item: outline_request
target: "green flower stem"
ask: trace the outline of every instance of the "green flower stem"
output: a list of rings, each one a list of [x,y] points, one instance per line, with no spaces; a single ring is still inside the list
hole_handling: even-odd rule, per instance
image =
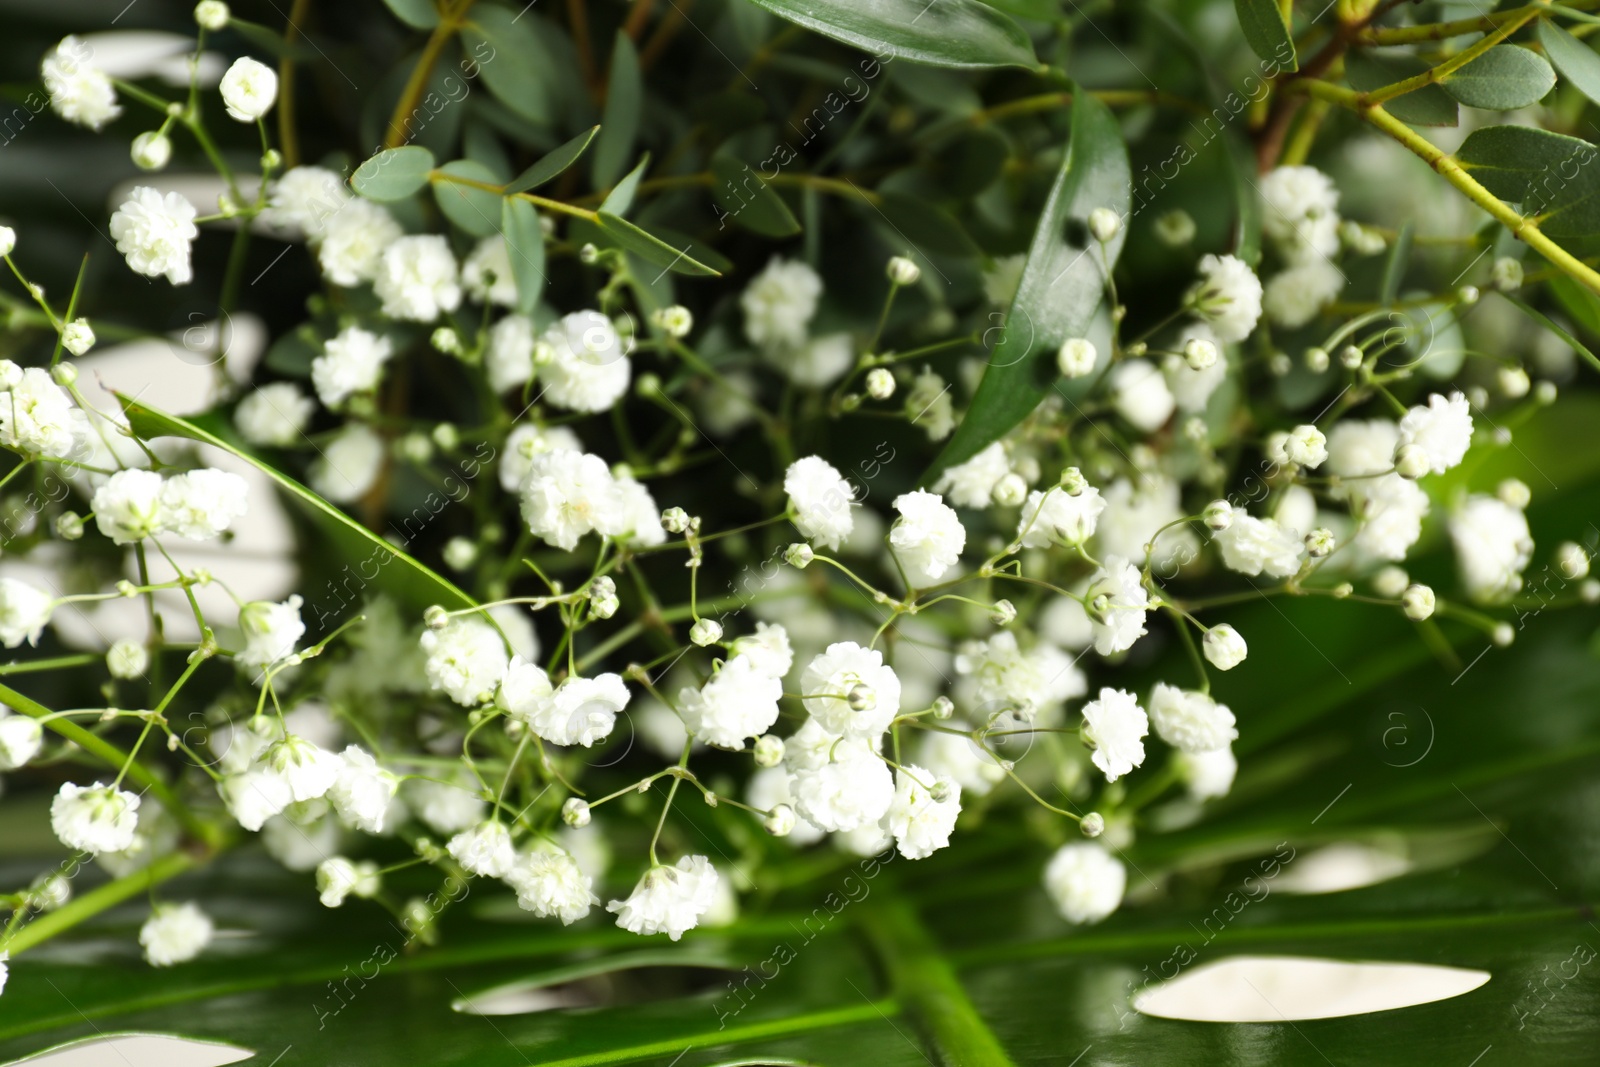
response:
[[[407,121],[418,105],[425,93],[428,81],[443,49],[459,30],[474,0],[461,0],[454,4],[445,4],[439,21],[425,45],[398,100],[390,119],[383,147],[393,149],[407,143]]]
[[[23,926],[8,938],[0,947],[14,957],[31,948],[74,927],[80,923],[157,885],[203,864],[210,857],[179,850],[161,857],[147,867],[112,881],[74,899],[56,910],[44,914]]]
[[[1504,41],[1548,7],[1548,1],[1529,5],[1519,10],[1516,16],[1501,23],[1493,32],[1442,62],[1417,75],[1361,95],[1367,103],[1378,104],[1439,82]]]
[[[438,170],[429,171],[428,180],[432,182],[442,182],[461,185],[504,196],[508,195],[525,200],[537,207],[582,218],[592,222],[598,222],[598,213],[594,211],[561,201],[553,200],[530,193],[522,192],[511,194],[506,193],[505,186],[476,180]]]
[[[1564,5],[1531,4],[1521,8],[1513,8],[1484,16],[1404,27],[1384,28],[1367,28],[1355,35],[1354,40],[1362,45],[1385,46],[1441,40],[1474,33],[1491,31],[1507,22],[1522,18],[1530,12],[1536,15],[1541,10],[1552,8],[1590,9],[1600,5],[1600,0],[1574,0]]]

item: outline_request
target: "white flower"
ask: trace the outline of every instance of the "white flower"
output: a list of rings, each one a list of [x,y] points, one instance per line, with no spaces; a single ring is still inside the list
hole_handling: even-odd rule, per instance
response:
[[[968,737],[940,732],[923,731],[917,759],[921,765],[928,767],[933,774],[950,779],[959,785],[961,790],[977,796],[987,795],[997,784],[1005,779],[1006,774],[997,757]]]
[[[832,832],[848,832],[879,821],[887,812],[895,794],[893,779],[887,764],[861,741],[845,739],[831,746],[832,760],[815,767],[798,767],[793,771],[790,788],[798,814],[821,829]]]
[[[29,454],[66,458],[72,455],[81,429],[88,429],[70,395],[52,380],[49,372],[43,368],[31,367],[8,376],[8,387],[0,393],[0,443]]]
[[[485,877],[501,877],[509,872],[516,856],[509,830],[498,821],[489,820],[462,831],[451,838],[446,847],[450,855],[468,872]]]
[[[778,678],[762,671],[756,661],[743,655],[737,655],[727,661],[700,689],[685,687],[679,692],[679,704],[684,722],[691,734],[708,744],[727,749],[743,749],[745,739],[761,736],[776,722],[779,714],[778,702],[782,695],[782,685]]]
[[[31,646],[36,645],[44,627],[49,622],[54,606],[54,599],[46,593],[19,579],[5,577],[0,579],[0,642],[7,648],[16,648],[25,641]]]
[[[1109,655],[1129,648],[1148,631],[1145,625],[1149,602],[1148,592],[1143,585],[1141,573],[1137,566],[1119,556],[1108,556],[1085,592],[1095,648],[1100,655]]]
[[[259,218],[264,225],[281,234],[319,240],[326,234],[328,225],[352,200],[350,192],[338,174],[324,168],[313,166],[299,166],[287,171],[269,186],[268,203]]]
[[[1461,392],[1453,392],[1448,399],[1438,394],[1430,395],[1427,406],[1413,406],[1402,418],[1399,425],[1399,446],[1413,445],[1422,452],[1432,473],[1441,473],[1460,463],[1471,443],[1473,424],[1469,403]]]
[[[508,314],[490,328],[484,359],[485,370],[490,384],[497,394],[525,385],[534,375],[533,353],[535,342],[534,328],[531,319],[519,314]]]
[[[903,409],[909,421],[925,430],[930,440],[937,441],[949,436],[955,426],[954,403],[950,386],[946,384],[943,378],[925,366],[913,382],[913,388],[907,393]]]
[[[948,779],[937,779],[931,771],[912,765],[905,765],[896,773],[897,785],[895,795],[884,819],[885,827],[896,840],[900,853],[908,859],[921,859],[946,846],[961,809],[961,785]],[[936,800],[934,792],[943,793],[942,798]]]
[[[884,732],[900,710],[901,684],[894,670],[884,663],[881,653],[852,642],[838,642],[828,646],[825,651],[812,659],[802,673],[800,687],[806,709],[831,733],[854,738],[874,739]]]
[[[1170,526],[1185,515],[1177,482],[1160,474],[1145,474],[1136,485],[1127,479],[1118,479],[1102,491],[1107,506],[1098,521],[1095,538],[1095,554],[1103,559],[1110,555],[1142,560],[1146,554],[1146,545],[1154,539],[1154,550],[1151,556],[1152,566],[1164,577],[1169,577],[1176,568],[1196,557],[1199,547],[1198,539],[1188,525]]]
[[[735,639],[729,648],[735,656],[748,659],[754,669],[770,677],[780,680],[787,676],[793,665],[794,655],[787,632],[783,626],[775,623],[757,622],[755,632]]]
[[[1215,538],[1221,549],[1224,565],[1244,575],[1255,576],[1265,573],[1274,577],[1284,578],[1298,572],[1305,545],[1297,531],[1285,529],[1274,519],[1260,519],[1249,515],[1243,508],[1234,506],[1233,521],[1226,529],[1218,532]]]
[[[383,465],[385,450],[383,439],[363,423],[350,423],[323,447],[321,456],[313,463],[310,475],[311,487],[328,500],[337,503],[350,503],[358,500],[368,492],[376,481]]]
[[[311,379],[319,397],[328,408],[336,409],[352,394],[369,392],[376,388],[384,366],[394,350],[388,337],[350,325],[325,343],[322,353],[313,360],[311,366]]]
[[[696,925],[717,900],[719,876],[705,856],[682,857],[674,867],[658,866],[648,870],[626,900],[612,900],[606,910],[618,913],[617,926],[637,934],[648,935],[666,932],[674,942]]]
[[[583,535],[597,530],[614,529],[621,523],[622,503],[616,482],[603,460],[594,455],[563,449],[535,454],[522,488],[521,511],[532,532],[554,546],[571,551]]]
[[[1205,342],[1217,350],[1217,358],[1202,369],[1194,369],[1185,357],[1175,354],[1165,357],[1162,366],[1167,385],[1173,396],[1178,409],[1188,413],[1203,413],[1211,396],[1227,377],[1228,365],[1220,350],[1222,346],[1208,326],[1197,322],[1188,324],[1179,332],[1178,341],[1180,349],[1194,342]]]
[[[425,780],[409,780],[406,784],[406,801],[419,818],[438,834],[452,834],[480,822],[487,808],[485,800],[476,793],[475,786],[470,788],[441,782]]]
[[[1246,642],[1230,624],[1223,623],[1209,629],[1203,639],[1203,650],[1205,657],[1213,666],[1224,671],[1230,670],[1245,660],[1248,650]]]
[[[211,920],[193,901],[180,904],[158,904],[140,929],[139,941],[144,950],[146,960],[153,966],[162,967],[188,961],[199,955],[212,939],[214,927]]]
[[[1314,258],[1280,272],[1266,282],[1262,303],[1265,312],[1273,323],[1291,329],[1296,329],[1311,321],[1338,296],[1347,280],[1339,268],[1326,259]]]
[[[1191,797],[1197,801],[1223,796],[1229,792],[1237,770],[1237,761],[1229,746],[1213,750],[1193,753],[1183,752],[1177,753],[1177,765],[1180,775],[1187,784]]]
[[[1344,419],[1335,423],[1327,435],[1328,473],[1347,478],[1378,474],[1392,469],[1394,453],[1399,441],[1399,428],[1393,421],[1381,419],[1373,420]],[[1359,492],[1363,487],[1360,480],[1348,482],[1348,489]]]
[[[260,758],[260,763],[266,770],[279,776],[287,786],[292,802],[299,803],[320,798],[329,792],[339,777],[345,764],[339,756],[302,737],[292,734],[287,735],[267,749]]]
[[[1226,747],[1236,738],[1235,717],[1227,706],[1219,704],[1205,693],[1183,690],[1163,682],[1157,682],[1151,694],[1149,704],[1149,716],[1156,733],[1164,741],[1176,748],[1189,753],[1210,751]]]
[[[1021,650],[1015,631],[1006,630],[994,634],[986,640],[964,643],[955,659],[956,670],[971,681],[971,692],[960,692],[963,702],[975,705],[987,720],[998,712],[1007,712],[1025,721],[1031,721],[1043,710],[1058,706],[1066,700],[1085,695],[1088,682],[1069,657],[1047,641],[1038,641],[1027,651]]]
[[[579,412],[598,412],[611,408],[627,390],[631,374],[631,365],[617,331],[609,319],[598,311],[589,310],[568,314],[547,331],[543,338],[553,347],[554,358],[539,371],[546,399],[558,406]]]
[[[537,849],[519,855],[503,879],[516,890],[518,906],[540,917],[559,917],[565,926],[587,916],[591,906],[600,902],[592,890],[592,878],[584,874],[576,860],[566,852],[553,849]]]
[[[383,249],[373,281],[374,292],[382,302],[383,313],[393,318],[430,323],[444,312],[452,311],[460,305],[461,297],[456,260],[445,237],[438,235],[412,235],[399,238]]]
[[[334,909],[341,906],[349,894],[364,898],[370,898],[378,892],[380,885],[377,865],[369,861],[354,862],[342,856],[335,856],[320,863],[316,869],[316,884],[319,891],[321,904]]]
[[[490,702],[509,664],[509,654],[501,634],[491,623],[476,615],[451,617],[439,630],[428,629],[421,635],[421,646],[426,656],[424,670],[432,689],[444,691],[456,703],[469,707],[476,707]]]
[[[597,528],[604,535],[619,539],[626,538],[636,545],[648,547],[663,544],[666,539],[666,532],[661,522],[661,512],[652,496],[643,484],[625,476],[616,478],[617,507],[614,516]]]
[[[970,508],[986,508],[990,506],[995,486],[1010,472],[1010,463],[1003,446],[1000,442],[994,442],[963,463],[952,466],[943,473],[933,487],[935,492],[945,494],[953,505]]]
[[[87,43],[74,36],[66,36],[41,62],[41,76],[53,110],[68,122],[98,130],[121,113],[111,77],[92,64],[93,50]]]
[[[1108,389],[1112,404],[1123,418],[1136,428],[1146,433],[1154,432],[1167,422],[1175,408],[1176,402],[1161,371],[1150,360],[1132,359],[1117,364],[1111,372]]]
[[[514,718],[530,725],[536,715],[547,708],[552,698],[554,689],[546,672],[536,664],[532,663],[519,655],[513,656],[500,683],[495,703]]]
[[[31,717],[14,713],[0,704],[0,770],[15,770],[25,765],[38,753],[42,742],[42,731],[38,722]]]
[[[139,795],[97,782],[89,788],[66,781],[50,805],[52,831],[68,848],[93,853],[126,851],[133,843],[140,800]]]
[[[14,228],[7,226],[0,226],[0,257],[9,256],[16,249],[16,234]]]
[[[1377,478],[1369,478],[1349,483],[1353,507],[1362,522],[1351,540],[1352,547],[1367,557],[1396,562],[1403,560],[1411,547],[1420,538],[1423,519],[1431,509],[1428,495],[1416,482],[1393,472]]]
[[[150,277],[164,275],[173,286],[185,284],[192,280],[191,245],[199,233],[194,221],[197,215],[194,205],[176,191],[163,194],[152,188],[140,186],[134,188],[110,219],[109,230],[119,252],[125,255],[130,269]]]
[[[1322,432],[1312,424],[1303,424],[1290,431],[1284,443],[1285,456],[1290,462],[1309,469],[1313,469],[1321,465],[1328,457],[1326,439]]]
[[[258,767],[224,777],[218,788],[229,811],[244,829],[254,832],[259,831],[268,820],[282,812],[293,800],[291,789],[286,778],[268,769]]]
[[[855,496],[852,487],[831,464],[815,455],[796,460],[785,472],[784,489],[789,499],[797,530],[817,546],[837,549],[850,534],[854,524],[850,506]]]
[[[890,531],[889,543],[914,585],[919,577],[935,582],[957,563],[966,540],[966,532],[954,510],[945,504],[939,495],[920,490],[900,495],[892,504],[901,516]]]
[[[162,489],[160,507],[163,514],[164,527],[181,537],[192,540],[209,540],[219,537],[238,519],[245,515],[248,505],[248,486],[243,478],[233,473],[211,468],[204,468],[183,473],[167,480]]]
[[[467,291],[480,303],[491,303],[505,307],[513,307],[517,302],[518,290],[512,270],[506,239],[501,235],[495,234],[481,240],[465,260],[462,267],[462,282]]]
[[[402,227],[384,207],[370,201],[358,198],[349,200],[324,220],[318,251],[318,261],[328,281],[338,286],[351,287],[372,281],[378,273],[384,252],[404,235]]]
[[[1529,563],[1534,545],[1524,512],[1493,496],[1473,493],[1449,517],[1449,530],[1466,590],[1473,599],[1483,601],[1503,600],[1521,588],[1523,570]]]
[[[532,422],[521,422],[516,425],[508,436],[500,460],[497,476],[501,487],[508,493],[518,493],[527,479],[534,457],[543,453],[562,449],[578,453],[583,453],[581,442],[571,430],[565,427],[544,427]]]
[[[530,724],[535,733],[546,740],[559,745],[580,744],[587,748],[610,735],[617,715],[625,709],[630,699],[630,694],[619,674],[605,673],[593,678],[569,677],[557,687],[550,701],[534,712]]]
[[[1210,325],[1217,339],[1225,343],[1242,341],[1252,332],[1261,313],[1262,286],[1247,264],[1233,256],[1206,255],[1201,261],[1199,269],[1203,279],[1191,290],[1188,300],[1194,313]]]
[[[223,76],[218,86],[228,115],[236,121],[247,123],[255,122],[267,113],[276,101],[278,86],[277,74],[271,68],[249,57],[241,57],[232,64]]]
[[[1100,691],[1098,698],[1085,704],[1082,710],[1084,721],[1082,733],[1085,740],[1094,746],[1092,762],[1104,772],[1108,782],[1115,781],[1143,763],[1145,756],[1143,741],[1149,730],[1148,717],[1133,694],[1123,690],[1104,687]]]
[[[771,811],[781,806],[789,807],[792,813],[794,801],[790,786],[791,774],[781,765],[758,769],[747,782],[746,800],[749,805],[761,811]],[[826,831],[796,814],[794,825],[786,836],[788,841],[797,848],[813,844],[826,836]]]
[[[239,625],[246,641],[246,647],[237,656],[239,663],[264,668],[290,656],[306,629],[300,615],[302,597],[293,594],[289,599],[280,603],[262,601],[250,602],[240,609]]]
[[[384,832],[385,819],[399,786],[399,778],[378,765],[372,755],[359,746],[349,745],[339,754],[342,764],[326,795],[340,818],[353,827],[375,834]]]
[[[159,474],[144,470],[121,470],[112,475],[94,493],[91,504],[99,531],[119,545],[134,543],[158,533],[164,528],[165,514],[161,504],[163,483]]]
[[[1084,841],[1065,844],[1052,857],[1044,872],[1044,886],[1063,918],[1074,924],[1096,923],[1108,916],[1120,906],[1126,886],[1126,869],[1105,847],[1097,843]]]
[[[833,382],[851,368],[855,358],[853,341],[849,333],[834,333],[807,340],[799,349],[771,348],[765,352],[766,359],[797,385],[809,388],[820,388]]]
[[[1333,218],[1337,223],[1338,190],[1329,176],[1314,167],[1302,165],[1277,167],[1260,179],[1259,187],[1264,203],[1262,230],[1275,241],[1293,243],[1299,240],[1298,232],[1314,220]]]
[[[315,403],[292,382],[277,382],[265,385],[246,395],[235,410],[234,421],[239,432],[250,444],[269,447],[286,447],[295,444],[303,434],[315,410]]]
[[[88,319],[80,317],[63,325],[61,335],[62,345],[74,356],[82,356],[91,349],[96,342],[96,338]]]
[[[1076,496],[1057,486],[1045,491],[1032,491],[1023,505],[1018,526],[1018,540],[1023,547],[1043,548],[1055,543],[1072,545],[1085,543],[1094,534],[1100,514],[1105,510],[1106,502],[1094,486],[1084,486]]]
[[[761,348],[796,348],[803,344],[822,291],[822,281],[815,271],[805,264],[775,257],[746,288],[739,299],[744,316],[746,337]]]
[[[1074,337],[1066,340],[1061,344],[1057,354],[1057,367],[1062,375],[1070,379],[1081,378],[1093,372],[1096,367],[1098,355],[1095,345],[1087,339]]]

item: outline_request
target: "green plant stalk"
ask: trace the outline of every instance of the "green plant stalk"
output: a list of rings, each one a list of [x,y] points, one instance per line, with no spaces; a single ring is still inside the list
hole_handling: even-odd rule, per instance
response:
[[[421,100],[429,78],[445,45],[455,36],[474,0],[463,0],[458,4],[444,12],[424,47],[391,116],[384,142],[384,148],[396,148],[406,143],[406,121]]]
[[[1367,28],[1356,35],[1354,40],[1361,45],[1384,46],[1435,41],[1480,32],[1489,32],[1509,21],[1514,21],[1531,12],[1535,14],[1548,8],[1548,4],[1538,3],[1481,16],[1451,21],[1392,28]],[[1578,10],[1585,10],[1600,5],[1600,0],[1573,0],[1561,6]]]
[[[1519,10],[1517,16],[1500,24],[1493,32],[1435,66],[1419,74],[1374,91],[1364,94],[1364,101],[1373,104],[1378,104],[1439,82],[1501,43],[1547,8],[1549,0],[1543,0]]]
[[[161,857],[147,867],[124,876],[77,897],[56,910],[46,913],[24,925],[0,946],[13,957],[41,943],[118,904],[203,863],[206,858],[182,851],[177,851]]]

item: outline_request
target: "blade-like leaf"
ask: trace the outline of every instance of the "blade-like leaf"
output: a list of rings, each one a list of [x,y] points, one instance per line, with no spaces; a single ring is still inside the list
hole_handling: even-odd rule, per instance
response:
[[[1472,132],[1457,151],[1457,159],[1472,177],[1500,199],[1519,205],[1525,215],[1537,217],[1541,228],[1552,237],[1600,234],[1600,169],[1592,165],[1600,150],[1587,141],[1539,129],[1517,126],[1491,126]]]
[[[385,6],[401,21],[415,29],[431,29],[439,24],[438,12],[432,0],[384,0]]]
[[[546,261],[544,232],[536,211],[528,201],[515,197],[505,197],[502,203],[501,229],[507,248],[508,257],[517,288],[517,310],[523,314],[531,314],[539,302],[547,279],[543,269]]]
[[[1118,124],[1108,108],[1087,92],[1074,92],[1069,146],[1034,234],[1017,293],[1002,329],[995,331],[988,366],[964,420],[923,480],[931,480],[949,466],[963,462],[1013,428],[1036,407],[1059,379],[1054,356],[1064,340],[1084,335],[1104,296],[1105,277],[1099,249],[1086,232],[1086,219],[1092,209],[1103,207],[1127,218],[1131,200],[1131,169]],[[1126,231],[1125,226],[1105,248],[1112,264],[1120,252]]]
[[[622,248],[661,268],[688,275],[720,276],[720,272],[691,256],[688,248],[679,248],[626,219],[603,210],[598,213],[598,220],[601,230]]]
[[[1581,93],[1591,101],[1600,103],[1600,58],[1590,45],[1580,40],[1552,20],[1546,19],[1539,22],[1537,33],[1540,42],[1550,63]]]
[[[916,196],[892,193],[884,193],[877,207],[883,221],[887,222],[895,237],[910,244],[910,249],[926,254],[931,253],[960,256],[977,256],[982,251],[949,212]]]
[[[600,130],[599,126],[591,126],[566,143],[545,153],[538,162],[521,173],[506,188],[507,193],[527,193],[557,177],[576,162]]]
[[[1007,66],[1034,67],[1037,62],[1030,39],[1021,27],[1004,14],[976,0],[939,0],[930,4],[923,0],[748,0],[781,17],[823,35],[870,52],[880,59],[897,58],[938,66],[972,68]]]
[[[440,180],[433,182],[434,196],[441,210],[449,220],[461,229],[475,237],[485,237],[495,232],[500,221],[500,194],[474,186],[450,181]],[[446,164],[438,169],[442,173],[489,185],[499,185],[496,175],[483,164],[470,160],[457,160]]]
[[[429,172],[434,168],[434,156],[428,149],[414,144],[381,151],[361,164],[352,176],[351,185],[361,195],[374,201],[394,201],[404,199],[414,194],[426,184]]]
[[[632,156],[640,120],[642,96],[642,79],[638,58],[632,40],[626,33],[619,31],[614,45],[602,122],[593,160],[592,178],[596,187],[606,187],[614,183],[622,172],[627,159]]]
[[[1382,88],[1428,70],[1427,64],[1411,54],[1378,55],[1366,52],[1352,52],[1346,60],[1346,77],[1352,88],[1365,92]],[[1458,104],[1438,85],[1429,85],[1387,101],[1383,105],[1386,111],[1407,124],[1425,126],[1456,126],[1460,120]]]
[[[1235,11],[1245,39],[1260,59],[1278,63],[1283,70],[1294,71],[1299,69],[1290,27],[1286,21],[1284,8],[1275,0],[1234,0]]]
[[[545,79],[557,66],[549,50],[534,29],[535,19],[519,17],[517,12],[494,4],[478,3],[473,5],[461,30],[462,41],[481,72],[484,83],[493,96],[523,118],[542,125],[553,123],[555,110],[551,89]]]
[[[1441,79],[1440,84],[1449,95],[1462,104],[1485,110],[1513,110],[1532,105],[1544,97],[1555,84],[1555,74],[1547,60],[1530,50],[1512,45],[1500,45],[1492,48],[1471,62]]]
[[[801,231],[800,225],[782,198],[766,184],[753,168],[726,153],[720,153],[711,159],[711,168],[714,178],[713,195],[726,212],[719,216],[719,229],[731,221],[761,235],[778,238],[791,236]]]
[[[647,151],[636,166],[608,194],[598,210],[619,216],[625,216],[631,208],[639,185],[652,159]]]

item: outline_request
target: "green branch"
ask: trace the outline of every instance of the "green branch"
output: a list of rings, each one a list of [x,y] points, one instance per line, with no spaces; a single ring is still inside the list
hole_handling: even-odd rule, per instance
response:
[[[46,913],[24,925],[0,946],[13,957],[128,899],[201,864],[205,859],[179,850],[158,858],[149,865],[79,896],[57,909]]]

